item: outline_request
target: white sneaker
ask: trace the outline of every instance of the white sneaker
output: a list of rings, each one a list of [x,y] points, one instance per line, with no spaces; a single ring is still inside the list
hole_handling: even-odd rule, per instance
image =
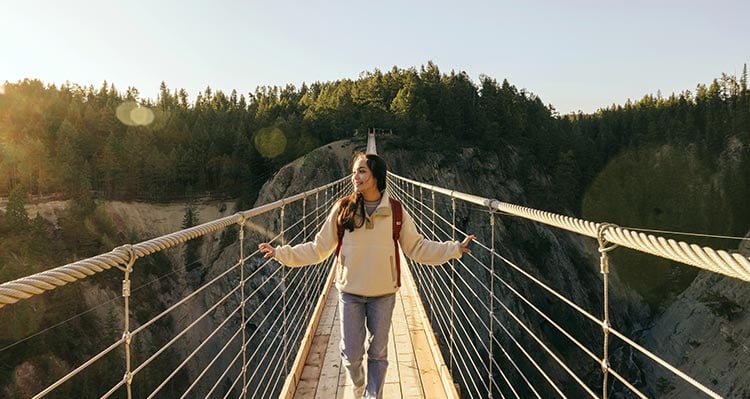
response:
[[[366,384],[365,386],[364,384],[357,387],[356,385],[353,389],[354,397],[356,399],[361,399],[365,391]]]

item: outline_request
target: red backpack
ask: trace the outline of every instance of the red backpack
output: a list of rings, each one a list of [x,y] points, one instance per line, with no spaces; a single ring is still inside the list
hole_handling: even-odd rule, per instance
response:
[[[392,219],[392,236],[394,244],[394,248],[397,274],[397,286],[401,287],[400,274],[401,274],[400,267],[400,257],[398,247],[398,241],[402,224],[403,212],[401,203],[397,200],[389,197],[389,201],[393,212]],[[336,249],[335,254],[338,258],[341,248],[345,229],[341,223],[339,223],[337,217],[337,227],[338,243]],[[340,199],[340,209],[342,209],[348,201],[348,197]]]

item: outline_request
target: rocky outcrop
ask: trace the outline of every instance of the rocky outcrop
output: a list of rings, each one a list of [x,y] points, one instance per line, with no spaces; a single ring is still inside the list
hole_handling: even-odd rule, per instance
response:
[[[750,290],[747,282],[702,270],[691,285],[661,314],[656,317],[653,325],[643,334],[648,348],[659,354],[668,362],[697,380],[710,389],[727,398],[750,398],[750,387],[746,381],[750,367]],[[696,389],[677,378],[671,372],[657,366],[648,368],[651,372],[647,373],[648,385],[655,388],[657,396],[667,398],[680,398],[699,397]],[[750,257],[750,241],[745,241],[739,250]]]

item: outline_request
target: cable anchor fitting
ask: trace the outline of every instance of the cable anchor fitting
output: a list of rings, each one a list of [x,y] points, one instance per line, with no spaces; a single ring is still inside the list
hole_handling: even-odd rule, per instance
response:
[[[598,250],[601,254],[600,259],[600,272],[603,274],[609,274],[609,261],[607,253],[612,250],[618,247],[619,245],[607,241],[605,237],[605,232],[610,228],[617,228],[618,226],[614,224],[608,223],[602,223],[598,226],[597,233],[597,239],[599,246]]]

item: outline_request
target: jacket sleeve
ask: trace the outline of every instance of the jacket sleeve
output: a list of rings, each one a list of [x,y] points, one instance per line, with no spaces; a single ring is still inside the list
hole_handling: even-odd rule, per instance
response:
[[[399,243],[405,255],[410,258],[419,263],[430,265],[440,265],[452,259],[456,259],[461,257],[460,243],[457,241],[450,241],[442,242],[425,239],[422,235],[417,232],[413,219],[404,210],[403,214],[402,227],[399,238]]]
[[[314,238],[314,240],[293,246],[285,245],[276,247],[274,258],[284,265],[292,267],[299,267],[318,263],[329,257],[334,251],[338,243],[337,224],[336,220],[338,216],[339,204],[337,203],[332,208],[323,226]]]

